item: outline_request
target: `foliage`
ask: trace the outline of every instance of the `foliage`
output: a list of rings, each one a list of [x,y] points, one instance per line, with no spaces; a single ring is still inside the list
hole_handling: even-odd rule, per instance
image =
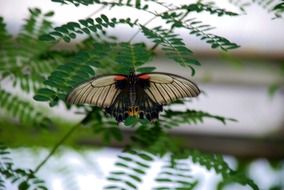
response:
[[[5,184],[3,180],[4,179],[8,179],[11,183],[16,184],[19,190],[36,189],[43,190],[47,190],[47,187],[45,187],[44,181],[38,178],[34,175],[33,171],[25,169],[15,167],[12,160],[9,155],[10,153],[8,149],[5,145],[1,144],[0,145],[0,189],[5,189]]]
[[[114,18],[110,19],[105,15],[100,15],[102,16],[98,17],[94,20],[92,18],[82,19],[77,23],[78,22],[69,22],[59,27],[55,27],[53,32],[48,33],[50,34],[43,35],[39,38],[42,40],[48,41],[52,41],[57,40],[62,38],[65,42],[69,42],[77,37],[76,34],[86,34],[90,35],[92,33],[96,34],[97,33],[101,32],[105,32],[105,29],[109,27],[113,28],[114,27],[119,24],[126,24],[130,26],[131,27],[136,24],[136,21],[132,22],[130,18],[122,19],[118,19]]]
[[[58,106],[59,101],[64,103],[67,95],[72,89],[82,82],[90,79],[98,74],[109,73],[128,73],[129,69],[134,69],[138,72],[153,71],[156,67],[144,67],[155,55],[155,49],[160,46],[163,53],[174,62],[190,69],[193,76],[199,63],[194,57],[192,52],[177,31],[181,29],[186,31],[190,35],[196,36],[207,43],[213,48],[218,48],[223,51],[229,51],[240,46],[224,38],[207,32],[213,29],[210,25],[201,23],[192,17],[192,13],[204,12],[214,16],[237,16],[238,14],[219,8],[214,3],[204,3],[200,1],[190,4],[173,5],[154,0],[136,1],[129,0],[125,1],[111,2],[96,0],[52,0],[64,4],[84,5],[99,4],[112,9],[120,7],[128,7],[152,15],[151,19],[144,23],[139,19],[127,18],[111,18],[105,14],[92,18],[81,19],[76,22],[70,22],[54,28],[48,18],[52,16],[52,12],[43,13],[38,9],[30,9],[30,16],[19,35],[14,40],[6,31],[3,19],[0,20],[0,39],[5,43],[5,47],[1,46],[0,73],[2,78],[9,79],[24,92],[35,93],[34,100],[48,102],[50,106]],[[254,189],[258,189],[254,183],[244,175],[238,173],[230,168],[221,156],[203,154],[197,150],[185,149],[179,140],[171,138],[167,130],[183,124],[195,124],[201,122],[206,118],[216,119],[224,124],[232,119],[214,115],[206,112],[193,110],[176,111],[169,107],[161,114],[159,122],[150,122],[146,120],[130,117],[126,119],[122,128],[128,127],[134,130],[133,134],[130,138],[131,144],[125,147],[125,151],[119,156],[116,165],[118,169],[110,173],[108,179],[111,184],[104,189],[136,189],[149,169],[156,156],[162,157],[169,153],[173,156],[170,164],[161,169],[161,173],[167,177],[178,180],[171,181],[182,186],[176,188],[193,189],[197,183],[195,180],[190,181],[186,180],[189,176],[179,168],[185,166],[181,159],[191,158],[193,162],[201,165],[208,169],[214,169],[216,173],[222,175],[224,180],[230,180],[245,185],[249,185]],[[84,113],[84,118],[78,125],[83,125],[91,127],[95,133],[103,139],[106,144],[114,140],[121,141],[125,138],[114,120],[103,113],[101,109],[84,105],[76,106]],[[49,123],[48,119],[40,111],[34,110],[32,105],[3,89],[0,95],[1,108],[17,118],[22,122],[28,121],[36,125]],[[17,181],[20,189],[27,189],[33,185],[40,185],[36,188],[45,188],[35,176],[34,171],[10,168],[5,166],[0,168],[3,177]],[[125,43],[107,35],[110,28],[115,29],[122,24],[132,29],[139,30]],[[73,52],[56,51],[52,48],[62,41],[69,43],[80,35],[87,38],[79,43]],[[170,181],[160,176],[155,179],[159,184],[156,189],[165,189],[163,184]],[[139,43],[131,43],[139,33],[144,35],[147,41],[143,41]],[[165,24],[150,27],[147,25],[159,17]],[[60,141],[43,162],[44,164],[65,139]],[[163,11],[157,12],[152,8],[152,4],[163,6]],[[146,45],[148,41],[154,42],[152,48]],[[186,165],[187,173],[190,169],[190,165]],[[0,177],[0,189],[3,183]],[[74,131],[69,131],[67,137]],[[181,100],[178,104],[185,104]],[[70,109],[70,104],[65,106]]]
[[[42,113],[34,108],[32,104],[30,102],[23,100],[16,96],[11,94],[10,93],[0,89],[0,104],[1,108],[5,110],[11,117],[15,117],[19,119],[20,123],[25,124],[31,124],[35,126],[40,126],[46,128],[50,127],[52,124],[51,120]]]
[[[155,189],[167,189],[166,187],[162,187],[165,182],[172,183],[168,188],[175,184],[184,186],[176,188],[179,189],[193,189],[198,182],[194,181],[189,182],[187,177],[186,182],[184,178],[186,176],[190,178],[186,173],[190,171],[185,167],[189,161],[179,161],[190,158],[192,162],[200,165],[209,170],[213,169],[216,173],[222,175],[224,183],[228,181],[250,186],[252,189],[257,190],[258,186],[244,174],[230,168],[221,155],[203,153],[200,151],[193,149],[184,149],[182,143],[177,139],[173,139],[163,128],[169,123],[161,118],[159,122],[150,125],[147,121],[141,120],[134,120],[128,123],[130,125],[134,125],[138,128],[130,138],[132,142],[126,146],[125,151],[120,155],[116,165],[120,170],[111,173],[108,179],[113,182],[105,189],[133,189],[141,183],[143,179],[140,175],[146,175],[149,169],[149,163],[155,156],[164,157],[168,152],[172,153],[171,159],[168,166],[160,171],[170,178],[163,178],[158,174],[157,182],[160,186]],[[127,184],[128,188],[125,188],[121,183]],[[169,168],[171,168],[171,172],[167,171]],[[147,155],[143,152],[141,150],[146,151]],[[144,159],[141,158],[143,154]],[[202,115],[201,111],[199,115]],[[178,167],[182,165],[184,167]],[[113,183],[115,180],[115,186]]]
[[[282,18],[284,10],[284,1],[282,0],[229,0],[229,2],[230,2],[236,6],[239,7],[242,12],[246,13],[249,6],[254,5],[254,4],[259,6],[275,17],[272,18]]]
[[[273,11],[275,11],[277,15],[278,14],[282,14],[284,11],[284,1],[282,0],[281,2],[277,2],[279,3],[277,4],[273,7]]]
[[[67,42],[76,37],[76,34],[98,35],[99,32],[105,33],[105,29],[109,27],[115,27],[119,24],[126,24],[130,27],[136,26],[147,38],[152,40],[157,45],[162,45],[163,49],[167,56],[184,66],[188,66],[192,69],[192,73],[194,74],[194,70],[191,64],[195,65],[199,65],[198,61],[191,56],[192,52],[188,49],[179,35],[172,31],[176,28],[182,28],[198,36],[202,35],[200,40],[205,40],[215,48],[219,47],[223,50],[238,48],[239,46],[222,37],[216,36],[212,34],[206,34],[205,31],[209,30],[209,25],[195,25],[199,22],[193,22],[189,23],[185,18],[192,12],[200,12],[204,11],[221,16],[225,15],[234,16],[238,14],[215,7],[212,3],[205,4],[198,2],[199,3],[181,5],[172,9],[164,4],[153,1],[153,2],[163,6],[166,10],[160,13],[156,13],[147,8],[141,8],[141,6],[133,6],[130,1],[125,2],[120,0],[119,3],[115,3],[100,1],[81,1],[77,0],[67,1],[56,1],[56,2],[67,3],[65,4],[72,3],[76,5],[83,4],[85,5],[90,4],[102,4],[111,8],[113,8],[121,6],[132,7],[143,11],[154,16],[154,17],[146,23],[148,24],[156,18],[160,18],[166,22],[166,23],[171,25],[171,29],[169,30],[160,26],[149,28],[145,24],[141,24],[138,19],[133,21],[129,18],[122,19],[110,18],[103,14],[95,19],[90,18],[78,20],[80,22],[70,22],[59,27],[56,27],[55,30],[45,35],[41,36],[41,39],[51,41],[61,39]],[[138,34],[136,34],[129,40],[131,41]]]
[[[150,168],[149,164],[154,160],[152,156],[147,153],[134,150],[127,150],[122,154],[118,156],[118,161],[115,163],[116,167],[121,168],[117,171],[112,171],[107,179],[110,181],[110,185],[105,187],[104,189],[119,189],[124,190],[133,189],[137,189],[137,187],[142,181],[143,177],[146,173],[148,168]]]
[[[154,190],[191,190],[195,188],[198,183],[198,181],[192,179],[192,177],[190,173],[190,166],[188,162],[180,160],[179,160],[172,159],[167,162],[161,167],[161,170],[155,180],[157,183],[161,185],[162,186],[155,187]]]
[[[184,111],[174,111],[170,109],[169,110],[165,110],[164,114],[162,115],[164,118],[166,122],[164,124],[165,127],[170,128],[171,128],[169,125],[175,126],[176,123],[183,124],[197,124],[198,122],[202,123],[204,120],[204,118],[212,118],[223,123],[224,124],[226,124],[227,121],[236,121],[235,119],[222,117],[222,116],[213,115],[202,111],[190,110],[188,109]]]
[[[142,31],[146,37],[153,40],[156,44],[161,44],[162,48],[167,56],[175,61],[185,67],[187,66],[191,68],[192,72],[192,75],[194,75],[195,71],[193,67],[190,65],[200,65],[200,63],[192,57],[192,51],[185,47],[185,45],[182,41],[182,39],[178,38],[176,34],[172,34],[167,30],[165,30],[160,27],[156,27],[152,29],[149,29],[141,25]]]
[[[217,174],[221,174],[223,178],[223,181],[226,182],[230,181],[231,183],[236,182],[241,184],[250,186],[253,190],[257,190],[259,189],[257,185],[254,181],[245,176],[246,175],[238,171],[231,169],[228,165],[224,160],[222,156],[214,154],[206,154],[201,152],[197,150],[189,150],[189,155],[194,163],[197,163],[201,165],[201,166],[205,166],[208,170],[213,169]]]
[[[38,37],[48,30],[52,28],[52,24],[48,18],[53,15],[53,12],[42,13],[39,9],[35,8],[36,9],[29,9],[30,15],[23,26],[20,32],[15,39],[6,31],[4,22],[2,17],[0,20],[0,39],[2,42],[0,48],[0,71],[1,79],[9,78],[13,81],[13,86],[20,85],[21,89],[26,92],[34,91],[39,88],[43,86],[42,83],[46,76],[48,74],[60,63],[64,54],[59,54],[51,50],[54,44],[38,41]]]
[[[42,83],[46,77],[66,56],[64,52],[60,53],[52,50],[54,43],[49,43],[38,41],[38,37],[53,27],[49,19],[54,14],[52,11],[43,13],[39,9],[35,8],[33,9],[29,9],[30,16],[25,22],[16,38],[10,35],[6,29],[6,26],[2,17],[0,19],[0,39],[2,42],[0,46],[0,75],[1,83],[0,100],[1,110],[7,113],[23,124],[47,127],[51,125],[51,121],[38,109],[34,109],[34,105],[27,98],[19,97],[19,93],[15,92],[14,90],[10,92],[6,90],[6,88],[1,87],[4,83],[6,85],[12,83],[12,87],[21,89],[22,93],[27,95],[44,86]]]

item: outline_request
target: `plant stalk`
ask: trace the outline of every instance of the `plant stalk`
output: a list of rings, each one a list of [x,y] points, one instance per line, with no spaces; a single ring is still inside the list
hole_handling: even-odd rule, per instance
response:
[[[50,158],[57,150],[60,146],[61,145],[72,135],[75,130],[81,126],[81,123],[80,123],[76,125],[71,128],[56,144],[52,149],[48,155],[46,156],[44,160],[41,161],[39,165],[35,168],[34,173],[37,173],[41,168]]]

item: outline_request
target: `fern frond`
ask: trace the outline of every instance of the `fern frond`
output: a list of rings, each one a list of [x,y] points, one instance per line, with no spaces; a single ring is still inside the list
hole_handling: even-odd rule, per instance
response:
[[[205,118],[211,118],[221,122],[225,125],[227,121],[236,121],[235,119],[229,118],[224,117],[210,114],[206,112],[193,110],[179,111],[174,111],[170,109],[166,110],[161,115],[161,126],[168,128],[177,127],[176,124],[192,124],[203,123]]]
[[[139,0],[132,1],[130,0],[120,0],[116,2],[117,1],[111,1],[93,0],[51,0],[54,2],[65,4],[72,4],[76,6],[83,5],[99,4],[107,6],[110,6],[110,8],[118,6],[124,6],[133,7],[140,10],[147,10],[148,8],[150,6],[143,1]]]
[[[227,121],[236,121],[236,120],[229,118],[224,117],[210,114],[206,112],[198,111],[194,110],[178,111],[174,111],[170,109],[166,109],[163,113],[162,112],[158,121],[154,123],[152,123],[147,120],[140,119],[132,117],[127,118],[124,123],[127,126],[135,126],[136,128],[135,132],[133,136],[131,136],[132,146],[135,147],[141,148],[150,152],[156,155],[162,156],[169,152],[176,154],[174,155],[178,155],[182,152],[175,143],[173,139],[164,131],[176,127],[177,127],[183,124],[192,124],[203,123],[205,118],[211,118],[221,122],[225,125]]]
[[[252,2],[252,3],[256,4],[261,7],[269,13],[274,15],[273,19],[280,18],[282,18],[284,10],[284,1],[282,0],[251,0]]]
[[[2,170],[6,170],[12,166],[13,164],[12,160],[9,156],[9,153],[8,148],[1,143],[0,144],[0,171],[2,167]],[[0,190],[6,190],[5,182],[4,179],[4,177],[1,172],[0,175]]]
[[[2,41],[1,45],[0,43],[0,47],[1,49],[5,48],[3,46],[4,43],[6,47],[7,44],[8,45],[10,46],[12,42],[11,41],[11,35],[7,32],[6,27],[6,25],[4,21],[3,17],[0,17],[0,38]]]
[[[202,22],[194,20],[189,20],[191,21],[186,22],[185,27],[186,28],[190,31],[190,34],[192,34],[198,37],[200,37],[200,39],[205,41],[206,43],[211,44],[211,48],[219,48],[224,51],[227,51],[233,49],[239,48],[240,46],[235,43],[231,42],[227,39],[223,37],[215,35],[211,33],[208,33],[206,32],[214,28],[210,27],[212,26],[202,24]]]
[[[52,106],[57,104],[58,100],[64,100],[68,92],[73,88],[80,83],[89,79],[95,75],[95,70],[90,66],[92,66],[89,61],[92,58],[87,54],[82,52],[73,58],[71,63],[67,64],[61,65],[54,71],[52,73],[44,83],[48,88],[42,88],[37,91],[34,99],[38,101],[50,101],[50,105]]]
[[[9,153],[8,146],[7,148],[4,144],[0,143],[0,168],[5,168],[3,169],[11,167],[13,164],[12,160],[9,156],[10,152]]]
[[[254,4],[259,6],[266,11],[271,14],[274,15],[273,19],[277,18],[281,18],[283,17],[284,7],[284,1],[282,0],[229,0],[229,2],[238,7],[239,7],[242,12],[246,13],[246,8]]]
[[[152,29],[150,29],[142,25],[140,26],[142,30],[142,31],[147,38],[151,39],[154,43],[162,45],[162,49],[169,58],[172,59],[181,65],[185,67],[189,67],[191,70],[193,75],[195,74],[195,70],[193,66],[194,65],[200,65],[200,64],[197,60],[193,58],[192,53],[192,51],[188,49],[182,39],[178,37],[178,35],[171,33],[167,30],[160,27],[156,27]]]
[[[0,175],[0,190],[6,190],[5,181],[3,179],[1,173]]]
[[[117,56],[115,60],[119,63],[125,65],[125,68],[129,68],[133,67],[135,68],[141,66],[151,60],[152,54],[150,51],[146,50],[146,48],[145,44],[141,43],[135,44],[122,43],[121,45],[121,49],[120,53]]]
[[[154,160],[154,157],[148,153],[143,152],[131,149],[128,149],[128,150],[124,152],[120,155],[118,156],[118,160],[115,164],[115,166],[119,169],[110,173],[109,177],[107,179],[110,183],[111,184],[103,188],[106,189],[126,189],[128,190],[133,189],[137,189],[139,184],[141,184],[144,176],[146,175],[147,171],[150,167],[150,163]]]
[[[238,7],[241,12],[244,13],[246,12],[246,8],[251,5],[251,4],[250,0],[243,1],[237,0],[228,0],[229,2],[230,3],[235,6]]]
[[[10,168],[7,170],[2,169],[4,168],[0,168],[0,172],[6,179],[10,181],[14,184],[17,184],[19,190],[20,189],[33,189],[44,190],[48,190],[46,186],[45,185],[44,181],[36,177],[33,173],[33,171],[29,170],[22,169],[16,168]]]
[[[192,177],[189,163],[181,160],[172,159],[170,160],[165,162],[165,163],[162,167],[155,180],[157,184],[160,184],[156,187],[152,189],[156,190],[193,190],[196,186],[198,183],[198,181],[194,180]]]
[[[53,12],[42,13],[39,9],[35,8],[36,9],[29,9],[30,13],[29,18],[25,22],[19,35],[15,39],[7,33],[3,19],[0,20],[0,40],[5,43],[5,47],[0,45],[0,74],[2,78],[7,78],[11,79],[14,85],[19,85],[23,91],[28,92],[33,91],[40,87],[43,87],[42,82],[44,79],[46,74],[50,72],[58,65],[63,61],[63,56],[49,50],[54,44],[38,41],[38,36],[46,32],[51,29],[52,25],[48,18],[52,16]]]
[[[2,110],[12,117],[13,117],[17,118],[20,123],[27,124],[32,124],[36,126],[47,127],[51,126],[52,125],[52,121],[42,113],[35,109],[33,105],[30,102],[22,100],[19,97],[0,89],[0,104],[1,110]]]
[[[105,32],[105,29],[110,27],[112,28],[119,24],[126,24],[132,27],[137,24],[135,20],[133,23],[130,18],[122,19],[123,18],[119,19],[114,18],[110,19],[105,15],[102,14],[102,15],[94,19],[90,18],[84,19],[79,20],[79,22],[68,22],[68,23],[53,29],[55,30],[47,34],[41,36],[40,39],[44,41],[53,41],[57,40],[62,39],[66,42],[70,42],[72,38],[73,39],[76,38],[78,34],[85,34],[89,35],[94,34],[101,32]]]
[[[216,7],[214,3],[213,2],[205,3],[198,2],[196,3],[195,3],[184,5],[181,6],[181,9],[184,9],[188,11],[189,12],[198,12],[196,13],[203,12],[207,12],[214,15],[215,13],[218,16],[225,16],[223,15],[232,16],[236,16],[239,14],[229,11],[228,11],[224,9]]]
[[[85,5],[89,5],[94,4],[99,2],[99,0],[53,0],[51,1],[64,4],[68,4],[70,3],[76,5],[74,6]]]
[[[173,10],[177,10],[178,8],[178,6],[177,6],[173,3],[168,2],[170,1],[166,1],[160,0],[162,1],[158,0],[146,0],[144,1],[148,1],[156,4],[164,8],[168,11]]]
[[[197,19],[188,19],[184,21],[180,21],[177,16],[173,16],[173,15],[168,13],[164,13],[161,17],[162,18],[167,22],[172,24],[172,28],[183,28],[187,30],[188,30],[190,35],[194,35],[198,37],[202,40],[211,45],[211,48],[219,48],[222,50],[227,51],[233,49],[239,48],[240,46],[235,43],[231,42],[227,39],[223,37],[210,33],[207,32],[215,28],[207,24],[204,24],[200,21],[195,20]]]
[[[52,11],[51,11],[44,13],[39,9],[37,8],[32,8],[34,9],[29,9],[30,16],[29,17],[26,21],[22,27],[22,30],[21,30],[19,35],[18,36],[19,39],[25,38],[28,36],[35,39],[42,34],[52,28],[52,22],[49,20],[47,19],[52,16],[53,16],[54,12]]]
[[[146,3],[146,1],[136,0],[120,0],[116,2],[114,1],[100,1],[96,4],[101,4],[107,6],[111,7],[109,8],[111,9],[115,7],[130,7],[134,8],[138,10],[143,10],[148,12],[149,4]]]
[[[172,153],[176,158],[181,159],[186,159],[189,157],[194,163],[199,164],[209,170],[213,169],[216,173],[222,175],[224,181],[228,181],[250,186],[252,189],[257,190],[258,186],[254,183],[255,182],[244,175],[244,174],[236,171],[230,168],[221,155],[211,154],[206,154],[201,152],[197,150],[190,150],[182,148],[179,140],[173,138],[164,132],[161,127],[171,125],[168,121],[161,118],[159,122],[154,124],[145,123],[136,129],[135,134],[131,138],[132,142],[131,146],[141,148],[149,152],[154,155],[163,156],[167,153]],[[175,123],[180,123],[182,121],[173,119]],[[163,180],[168,182],[171,180]],[[181,113],[177,113],[178,116]],[[223,121],[223,119],[220,120]]]
[[[206,167],[207,171],[213,169],[217,174],[221,174],[224,180],[226,181],[228,180],[236,182],[241,184],[250,186],[253,190],[257,190],[259,189],[257,185],[256,185],[254,181],[248,178],[243,174],[233,170],[230,168],[221,155],[211,154],[206,154],[201,152],[197,150],[189,150],[188,153],[189,156],[193,162],[201,165],[202,166]]]
[[[277,19],[278,18],[279,18],[283,16],[284,10],[284,0],[281,0],[281,2],[277,2],[274,6],[273,4],[272,11],[273,13],[274,11],[274,13]]]
[[[251,0],[251,2],[256,4],[269,11],[271,11],[271,7],[275,5],[277,3],[278,5],[279,1],[280,0]]]
[[[45,185],[44,181],[38,178],[34,175],[33,171],[20,168],[15,168],[15,167],[12,160],[9,156],[10,152],[6,146],[2,144],[0,144],[0,178],[1,176],[4,178],[14,184],[17,184],[19,190],[20,189],[26,189],[24,190],[31,189],[48,190],[46,186]],[[0,189],[1,187],[1,181],[0,183]],[[2,181],[4,181],[3,178]]]

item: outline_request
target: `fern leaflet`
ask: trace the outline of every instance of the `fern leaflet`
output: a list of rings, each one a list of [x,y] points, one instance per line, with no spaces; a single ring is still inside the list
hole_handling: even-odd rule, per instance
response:
[[[14,184],[17,184],[18,188],[18,189],[22,190],[33,189],[43,190],[47,190],[47,188],[44,183],[44,181],[38,178],[34,175],[33,171],[19,168],[15,168],[12,160],[9,156],[10,153],[7,147],[2,144],[0,144],[0,188],[5,186],[3,186],[3,182],[1,186],[1,176],[9,181]]]
[[[107,178],[110,183],[111,184],[107,186],[103,189],[126,189],[128,190],[133,189],[137,189],[139,184],[142,182],[144,174],[145,176],[147,171],[150,167],[150,163],[154,160],[153,156],[148,153],[143,152],[131,149],[129,149],[125,151],[125,152],[118,156],[118,160],[115,164],[117,168],[120,168],[116,171],[111,172],[108,178]]]
[[[206,3],[196,2],[198,3],[194,3],[186,5],[182,5],[181,8],[182,9],[184,9],[190,12],[198,12],[196,13],[203,12],[209,12],[211,14],[216,14],[218,16],[228,15],[229,16],[236,16],[239,14],[216,7],[213,2]]]
[[[157,176],[155,180],[159,185],[156,187],[152,189],[156,190],[193,190],[196,186],[198,182],[195,180],[193,180],[190,171],[190,167],[188,163],[184,161],[172,159],[167,162],[162,166],[161,170]]]
[[[142,31],[147,38],[152,39],[154,43],[162,45],[162,49],[169,58],[172,59],[178,63],[185,67],[189,67],[191,70],[193,75],[195,74],[195,70],[192,65],[200,65],[200,64],[197,60],[193,58],[192,53],[192,51],[187,48],[181,38],[180,38],[175,34],[169,33],[169,31],[160,27],[156,27],[150,30],[142,25],[140,26],[142,30]]]
[[[230,168],[221,155],[211,154],[206,154],[201,152],[197,150],[189,150],[188,153],[189,157],[191,158],[194,163],[197,163],[207,168],[208,170],[213,169],[217,174],[221,174],[224,180],[228,180],[233,181],[239,183],[243,185],[248,185],[254,190],[259,190],[258,186],[254,183],[254,181],[248,178],[243,174],[235,171]]]
[[[20,122],[24,124],[33,124],[36,126],[40,126],[46,128],[51,126],[52,125],[52,121],[42,113],[35,109],[33,105],[30,102],[22,100],[18,97],[12,94],[0,89],[0,103],[1,109],[13,117],[17,117],[19,121]]]
[[[53,41],[57,40],[62,39],[66,42],[69,42],[77,37],[77,34],[85,34],[89,35],[94,34],[101,32],[105,33],[105,29],[109,27],[113,28],[114,27],[119,24],[126,24],[130,26],[131,27],[136,24],[137,21],[132,22],[130,18],[122,19],[118,19],[114,18],[110,19],[105,15],[102,14],[102,15],[94,19],[90,18],[84,19],[79,20],[79,22],[69,22],[59,27],[55,27],[53,31],[47,34],[41,36],[40,39],[44,41]]]
[[[42,13],[40,10],[35,8],[36,9],[30,9],[30,15],[23,26],[21,31],[19,35],[15,39],[6,32],[5,25],[2,18],[0,20],[0,40],[6,43],[4,47],[0,46],[0,74],[3,79],[6,78],[12,79],[14,85],[20,85],[21,89],[27,92],[35,91],[37,88],[43,87],[42,82],[44,79],[45,75],[53,70],[55,66],[61,64],[62,59],[62,55],[58,54],[53,51],[50,51],[50,49],[54,44],[38,41],[38,36],[51,29],[52,25],[48,18],[52,16],[53,12]]]

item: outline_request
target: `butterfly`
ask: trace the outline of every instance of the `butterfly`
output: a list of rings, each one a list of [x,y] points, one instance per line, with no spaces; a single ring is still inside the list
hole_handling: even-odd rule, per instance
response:
[[[118,122],[122,122],[129,116],[135,116],[143,119],[145,118],[151,121],[159,119],[159,112],[163,111],[163,106],[171,103],[181,98],[190,97],[195,97],[199,95],[200,91],[197,85],[189,79],[170,73],[156,72],[137,74],[132,70],[129,75],[117,74],[104,75],[92,78],[92,79],[79,85],[71,91],[67,97],[67,103],[72,104],[88,104],[100,107],[105,109],[105,112],[114,117]]]

